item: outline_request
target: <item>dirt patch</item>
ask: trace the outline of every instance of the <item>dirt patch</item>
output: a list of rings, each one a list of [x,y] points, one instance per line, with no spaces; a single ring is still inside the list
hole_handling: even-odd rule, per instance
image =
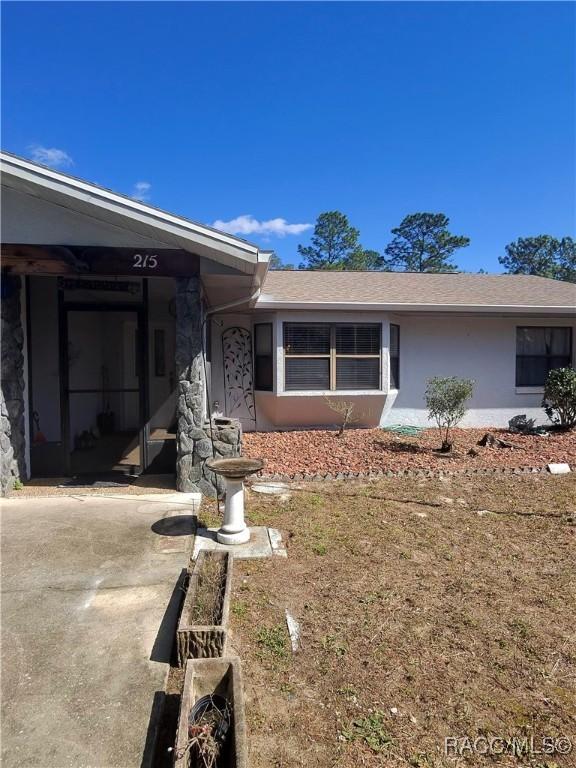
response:
[[[282,529],[289,551],[288,560],[237,561],[231,612],[232,644],[243,660],[251,768],[303,766],[309,768],[405,766],[436,768],[491,765],[574,768],[576,755],[501,756],[493,760],[476,753],[457,758],[444,755],[444,738],[491,736],[507,738],[533,737],[536,748],[544,737],[570,736],[576,743],[576,584],[574,566],[576,551],[576,477],[537,475],[501,478],[388,479],[371,483],[313,483],[294,486],[289,500],[247,493],[247,518]],[[293,656],[285,623],[286,608],[301,623],[302,649]]]
[[[454,429],[455,454],[447,458],[437,452],[441,442],[438,430],[429,429],[414,437],[398,436],[381,429],[349,429],[339,438],[336,431],[314,430],[285,432],[247,433],[243,439],[243,451],[246,456],[265,458],[265,474],[319,473],[397,471],[407,469],[470,469],[531,466],[540,467],[552,462],[566,462],[576,467],[576,429],[569,432],[551,431],[548,436],[512,435],[504,430],[490,430],[492,434],[515,445],[509,449],[498,445],[478,446],[478,441],[487,433],[486,429]],[[468,455],[469,449],[474,449],[477,455]]]
[[[21,490],[12,490],[9,495],[12,498],[29,498],[53,496],[116,495],[134,495],[163,494],[176,490],[175,481],[175,475],[142,475],[132,480],[128,483],[119,482],[113,485],[106,486],[90,485],[77,485],[70,482],[70,478],[36,478],[25,482]]]

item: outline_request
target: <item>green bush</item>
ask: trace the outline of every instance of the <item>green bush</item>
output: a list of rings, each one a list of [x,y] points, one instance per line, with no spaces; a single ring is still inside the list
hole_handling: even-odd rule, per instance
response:
[[[549,419],[554,423],[566,429],[576,426],[576,370],[567,367],[554,369],[550,371],[546,380],[542,405]]]
[[[434,377],[426,381],[425,401],[429,412],[429,418],[435,420],[442,435],[441,452],[447,452],[451,451],[453,444],[451,436],[451,431],[466,414],[466,402],[472,397],[474,381],[467,379],[462,379],[455,377]]]

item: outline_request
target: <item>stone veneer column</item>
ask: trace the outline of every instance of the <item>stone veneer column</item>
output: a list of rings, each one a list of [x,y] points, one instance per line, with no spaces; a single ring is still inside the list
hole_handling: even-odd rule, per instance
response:
[[[177,455],[176,478],[177,490],[183,492],[199,491],[198,483],[201,477],[201,466],[194,466],[194,448],[196,441],[206,438],[202,426],[205,418],[204,405],[204,381],[202,357],[202,309],[199,277],[176,278],[176,366],[178,381],[177,418]]]
[[[2,495],[6,494],[17,480],[26,476],[25,461],[24,381],[24,361],[23,350],[24,338],[21,320],[21,305],[20,298],[21,278],[8,276],[3,278],[3,292],[7,295],[1,299],[1,376],[0,399],[0,482]]]
[[[242,439],[242,431],[241,424],[237,419],[217,418],[211,421],[206,420],[203,425],[206,443],[202,439],[195,444],[194,460],[196,465],[201,465],[202,474],[198,484],[200,490],[204,495],[212,497],[216,496],[223,497],[226,488],[224,479],[211,471],[205,466],[206,457],[204,455],[208,450],[208,455],[218,459],[237,457],[241,455]]]
[[[176,278],[176,363],[178,379],[177,424],[177,455],[176,478],[177,490],[181,492],[201,492],[208,496],[222,495],[224,488],[223,480],[205,467],[205,460],[213,455],[217,458],[239,456],[241,452],[241,438],[242,432],[240,422],[234,419],[209,420],[205,411],[205,387],[202,354],[202,307],[200,295],[200,282],[198,277]]]

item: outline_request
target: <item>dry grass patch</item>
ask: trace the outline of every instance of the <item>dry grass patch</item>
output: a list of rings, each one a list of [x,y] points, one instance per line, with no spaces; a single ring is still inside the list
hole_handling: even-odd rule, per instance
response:
[[[447,766],[576,766],[576,755],[526,758],[469,756],[464,760],[444,756],[444,738],[451,736],[570,736],[576,741],[576,588],[574,567],[576,544],[576,477],[554,477],[540,475],[500,478],[390,479],[368,484],[344,483],[300,485],[288,501],[248,494],[247,518],[281,529],[288,545],[289,558],[236,563],[232,613],[232,641],[244,664],[251,768],[301,766],[311,767],[406,766],[437,768]],[[300,621],[302,629],[302,650],[293,656],[285,624],[285,608]]]

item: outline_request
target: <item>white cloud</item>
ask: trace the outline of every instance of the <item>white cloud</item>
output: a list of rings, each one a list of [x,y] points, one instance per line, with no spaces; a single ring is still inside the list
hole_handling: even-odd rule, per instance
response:
[[[251,235],[255,234],[267,236],[272,235],[279,237],[283,237],[287,235],[296,235],[312,228],[313,225],[308,223],[296,224],[290,224],[283,218],[276,218],[264,221],[260,221],[249,214],[243,214],[229,221],[217,220],[211,225],[215,228],[232,234],[241,235]]]
[[[130,195],[133,199],[143,202],[147,202],[150,198],[150,191],[152,186],[149,182],[145,181],[139,181],[134,184],[133,190]]]
[[[74,164],[71,156],[64,150],[56,148],[49,148],[36,144],[29,147],[30,155],[33,161],[54,168],[63,168],[71,166]]]

